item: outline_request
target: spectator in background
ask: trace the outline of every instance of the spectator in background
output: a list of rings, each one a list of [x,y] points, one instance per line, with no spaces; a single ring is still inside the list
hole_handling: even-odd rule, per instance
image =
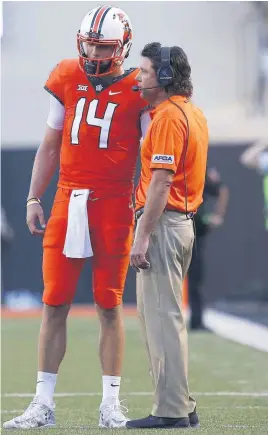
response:
[[[268,138],[260,140],[253,145],[247,148],[242,154],[240,158],[240,162],[245,166],[249,168],[257,170],[263,177],[263,182],[264,204],[264,222],[266,231],[268,231]]]
[[[192,259],[188,273],[188,282],[189,302],[191,311],[190,324],[190,330],[200,330],[205,329],[203,322],[203,299],[201,289],[204,277],[204,261],[205,241],[207,236],[211,230],[219,227],[223,224],[229,197],[229,192],[227,187],[221,183],[219,174],[216,169],[212,168],[207,170],[204,191],[204,200],[197,213],[195,216],[196,236],[196,246],[193,248]],[[217,198],[217,199],[213,213],[206,213],[206,201],[210,196]]]

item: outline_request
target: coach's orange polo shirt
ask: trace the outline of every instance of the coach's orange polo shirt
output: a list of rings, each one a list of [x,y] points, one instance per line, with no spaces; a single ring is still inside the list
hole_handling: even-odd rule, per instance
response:
[[[186,212],[186,196],[187,198],[187,212],[195,212],[201,203],[202,203],[207,160],[208,142],[208,129],[206,120],[202,112],[184,97],[180,96],[172,96],[171,99],[183,109],[187,117],[189,125],[189,137],[188,146],[186,152],[187,132],[187,122],[182,112],[168,100],[166,100],[157,106],[151,113],[151,117],[152,121],[149,127],[141,147],[141,175],[136,191],[136,211],[145,205],[146,199],[146,195],[152,176],[153,170],[158,169],[166,169],[173,172],[174,176],[166,208]],[[186,150],[185,162],[183,162],[185,154]]]

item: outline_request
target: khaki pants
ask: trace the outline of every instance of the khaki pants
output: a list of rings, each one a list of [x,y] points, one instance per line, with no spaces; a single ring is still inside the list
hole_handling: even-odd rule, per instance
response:
[[[184,214],[170,211],[166,211],[162,215],[157,224],[155,229],[151,235],[147,257],[150,262],[151,266],[148,270],[143,270],[137,273],[137,305],[147,349],[155,388],[152,414],[156,416],[175,418],[185,417],[195,409],[195,400],[189,396],[187,376],[188,376],[188,343],[186,326],[182,311],[182,284],[190,263],[194,238],[193,225],[192,220],[187,220]],[[137,224],[142,220],[141,216]]]

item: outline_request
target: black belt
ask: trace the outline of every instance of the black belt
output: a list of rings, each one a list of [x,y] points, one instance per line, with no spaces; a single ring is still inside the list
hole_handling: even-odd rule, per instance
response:
[[[164,212],[170,211],[186,215],[187,219],[191,219],[193,218],[195,213],[193,212],[188,212],[187,214],[183,211],[171,209],[164,208]],[[144,207],[143,207],[139,209],[135,212],[135,220],[137,221],[139,218],[144,212]]]

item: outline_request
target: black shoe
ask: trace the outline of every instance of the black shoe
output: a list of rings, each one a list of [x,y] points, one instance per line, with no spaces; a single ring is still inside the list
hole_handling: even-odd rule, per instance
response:
[[[190,426],[193,428],[201,427],[200,426],[199,419],[197,414],[196,411],[196,407],[193,412],[189,413]]]
[[[190,421],[188,417],[182,418],[171,418],[159,417],[151,415],[147,417],[142,419],[133,420],[126,423],[126,427],[129,429],[150,429],[157,428],[155,429],[180,428],[190,428]]]

